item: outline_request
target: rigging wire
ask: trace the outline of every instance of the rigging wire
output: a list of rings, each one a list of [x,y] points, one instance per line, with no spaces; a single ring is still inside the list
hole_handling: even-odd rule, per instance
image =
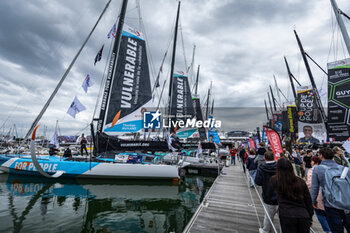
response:
[[[153,57],[152,57],[150,48],[148,42],[148,38],[147,34],[146,29],[143,22],[141,11],[140,1],[138,0],[136,0],[136,6],[138,14],[139,23],[140,31],[142,31],[144,35],[145,39],[145,44],[148,52],[146,54],[148,58],[151,72],[152,75],[151,76],[154,84],[156,81],[156,73],[155,66],[153,61]],[[158,91],[156,87],[156,92],[157,93],[152,93],[152,97],[155,94],[159,97],[159,89]]]
[[[149,58],[151,64],[152,74],[153,74],[152,77],[154,85],[154,86],[155,87],[157,80],[159,74],[159,78],[158,83],[160,80],[160,72],[156,72],[155,66],[154,64],[148,43],[146,43],[146,46],[148,51],[147,55]],[[139,21],[140,29],[144,34],[147,41],[148,41],[146,30],[144,25],[141,13],[141,9],[140,2],[139,0],[136,0],[136,6],[138,9]],[[154,88],[153,87],[152,94],[152,96],[157,96],[159,99],[160,97],[159,88]],[[167,54],[171,44],[171,38],[169,38],[168,43],[168,45],[165,54]],[[154,92],[155,90],[155,93],[153,93]]]
[[[69,33],[65,33],[63,36],[62,44],[61,42],[57,47],[53,46],[54,47],[50,50],[56,54],[59,54],[58,51],[62,51],[62,47],[67,44],[68,37]],[[23,105],[18,102],[15,106],[15,108],[11,111],[10,112],[8,116],[5,120],[0,128],[0,129],[5,126],[6,122],[12,117],[15,112],[17,112],[18,108]],[[51,60],[47,59],[45,64],[42,65],[40,70],[39,71],[38,76],[41,76],[48,66],[48,65]],[[78,20],[73,24],[75,25],[79,25],[82,20],[87,12],[85,11],[84,10],[82,15],[81,13],[78,17]],[[24,88],[26,89],[22,96],[21,100],[25,99],[25,98],[29,92],[30,89],[28,88]],[[63,58],[67,58],[67,56],[63,54]]]
[[[96,102],[94,110],[92,117],[92,122],[94,118],[98,108],[101,95],[104,89],[104,87],[103,83],[105,83],[107,78],[106,71],[107,73],[109,61],[108,57],[109,58],[110,58],[112,51],[112,47],[114,40],[113,38],[110,43],[109,49],[108,51],[108,55],[105,63],[104,72],[101,80],[100,87],[97,98],[96,97]],[[119,19],[119,16],[118,17]]]
[[[181,20],[181,16],[180,14],[179,21],[179,29],[181,38],[183,53],[185,67],[184,71],[187,76],[189,76],[189,74],[187,72],[188,65],[186,57],[185,48],[183,33],[183,29]],[[191,80],[190,87],[192,82],[193,84],[192,79],[192,78],[191,76]]]

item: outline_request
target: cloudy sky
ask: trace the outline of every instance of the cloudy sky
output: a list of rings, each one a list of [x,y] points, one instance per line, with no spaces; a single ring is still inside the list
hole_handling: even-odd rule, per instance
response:
[[[196,44],[195,67],[201,65],[199,92],[201,98],[205,97],[211,81],[213,82],[213,93],[216,107],[232,108],[232,118],[226,110],[223,116],[226,130],[243,129],[251,130],[257,126],[261,126],[265,118],[263,106],[267,96],[268,86],[274,84],[272,75],[276,76],[279,87],[291,101],[292,95],[284,63],[283,56],[287,57],[293,73],[302,84],[308,85],[309,81],[294,36],[293,29],[297,30],[306,51],[325,69],[327,62],[348,56],[333,14],[329,0],[183,0],[181,4],[181,25],[177,47],[176,66],[175,70],[185,70],[185,58],[188,65],[191,63],[192,49]],[[0,112],[0,133],[6,132],[15,123],[20,136],[26,133],[29,127],[44,105],[105,6],[107,0],[1,0],[0,5]],[[106,36],[119,14],[121,0],[113,0],[110,6],[66,80],[40,122],[39,135],[47,128],[47,135],[52,135],[57,119],[62,135],[75,135],[85,131],[93,116],[98,97],[99,90],[108,57],[108,52],[111,42]],[[139,0],[142,20],[140,30],[146,34],[151,60],[150,64],[152,80],[171,41],[178,2],[174,0]],[[135,0],[129,0],[126,23],[135,28],[140,28],[139,14]],[[65,113],[76,95],[88,109],[77,115],[75,120]],[[312,64],[314,74],[318,88],[327,89],[327,77]],[[81,85],[87,73],[91,74],[94,85],[86,95]],[[94,66],[92,61],[102,44],[106,44],[101,62]],[[350,14],[350,2],[346,0],[338,0],[338,5],[345,13]],[[170,60],[166,58],[166,63],[161,82],[166,79]],[[262,107],[256,114],[249,108]],[[350,27],[349,21],[345,19],[347,28]],[[237,107],[244,107],[245,112]],[[281,103],[285,99],[281,95]]]

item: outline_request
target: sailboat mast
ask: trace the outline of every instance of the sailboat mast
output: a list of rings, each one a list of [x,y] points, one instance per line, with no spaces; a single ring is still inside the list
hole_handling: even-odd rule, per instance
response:
[[[267,92],[270,106],[271,114],[273,115],[272,103],[271,100],[269,92]]]
[[[195,87],[195,96],[197,96],[198,86],[199,77],[200,65],[198,65],[197,73]]]
[[[281,99],[279,91],[279,89],[275,75],[273,74],[275,86],[276,90],[279,103],[281,104]]]
[[[110,60],[110,62],[108,70],[108,74],[104,91],[102,99],[100,114],[98,121],[97,128],[97,132],[102,132],[103,130],[103,126],[105,119],[106,111],[106,107],[110,97],[110,92],[112,84],[112,78],[115,72],[115,65],[117,57],[119,50],[121,40],[123,24],[124,24],[126,10],[127,8],[128,0],[123,0],[122,6],[121,8],[120,15],[116,32],[116,35]]]
[[[275,112],[276,110],[277,112],[276,104],[272,89],[271,85],[269,86],[270,88],[270,90],[273,104]]]
[[[350,56],[350,41],[349,36],[344,24],[343,20],[339,11],[340,11],[335,0],[330,0],[335,14],[336,16],[337,21],[339,26],[345,43],[349,54]]]
[[[208,89],[208,92],[206,104],[206,119],[210,118],[209,117],[209,108],[210,94],[210,89]]]
[[[193,50],[191,64],[187,69],[188,76],[191,76],[191,80],[192,82],[193,70],[194,61],[196,46],[194,43],[193,48]]]
[[[172,56],[171,65],[170,79],[169,86],[169,95],[168,110],[168,114],[170,115],[172,103],[172,95],[173,79],[175,62],[176,52],[177,37],[178,29],[178,25],[180,10],[181,1],[179,1],[178,5],[177,14],[176,18],[174,35],[173,46]],[[171,132],[174,130],[172,126],[170,130]]]
[[[314,79],[308,62],[307,59],[306,55],[300,40],[297,34],[296,30],[294,30],[295,35],[298,43],[299,48],[303,58],[304,63],[308,73],[310,80],[311,83],[314,90],[315,95],[316,99],[316,104],[317,104],[324,122],[326,122],[326,117],[319,95]]]
[[[264,100],[265,108],[266,111],[267,121],[269,121],[269,117],[268,110],[265,98]]]
[[[169,88],[169,104],[171,101],[172,89],[173,78],[174,72],[175,59],[176,51],[177,35],[178,29],[178,24],[180,9],[181,1],[179,1],[178,5],[176,21],[175,26],[174,38],[173,45],[172,57],[171,64],[170,81]],[[171,106],[170,107],[170,103],[169,106],[169,110]]]

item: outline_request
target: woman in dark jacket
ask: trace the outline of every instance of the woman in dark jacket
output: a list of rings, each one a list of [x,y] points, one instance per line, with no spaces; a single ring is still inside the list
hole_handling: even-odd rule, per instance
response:
[[[250,177],[249,181],[250,179],[250,183],[251,185],[249,186],[253,187],[255,185],[254,181],[257,169],[257,167],[255,163],[254,164],[254,160],[256,156],[254,151],[252,150],[250,150],[249,155],[247,159],[247,161],[246,166],[249,172]]]
[[[305,182],[300,178],[295,175],[293,169],[292,164],[286,158],[282,158],[278,160],[276,170],[276,175],[272,176],[270,181],[272,186],[275,190],[277,194],[277,199],[279,207],[279,215],[281,227],[283,233],[309,233],[312,222],[313,210],[311,198],[309,191]]]

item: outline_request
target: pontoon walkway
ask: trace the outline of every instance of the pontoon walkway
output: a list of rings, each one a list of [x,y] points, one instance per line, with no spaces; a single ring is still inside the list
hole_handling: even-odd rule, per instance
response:
[[[183,232],[211,232],[235,232],[254,233],[259,232],[259,228],[262,227],[264,218],[264,208],[255,189],[251,188],[247,185],[247,177],[243,172],[241,164],[237,163],[236,166],[224,167],[223,169],[223,173],[216,179],[208,193]],[[321,227],[315,215],[311,232],[323,232]],[[276,216],[273,222],[276,228],[276,232],[280,232],[279,229],[278,217]],[[259,189],[259,195],[261,194],[260,187]]]

